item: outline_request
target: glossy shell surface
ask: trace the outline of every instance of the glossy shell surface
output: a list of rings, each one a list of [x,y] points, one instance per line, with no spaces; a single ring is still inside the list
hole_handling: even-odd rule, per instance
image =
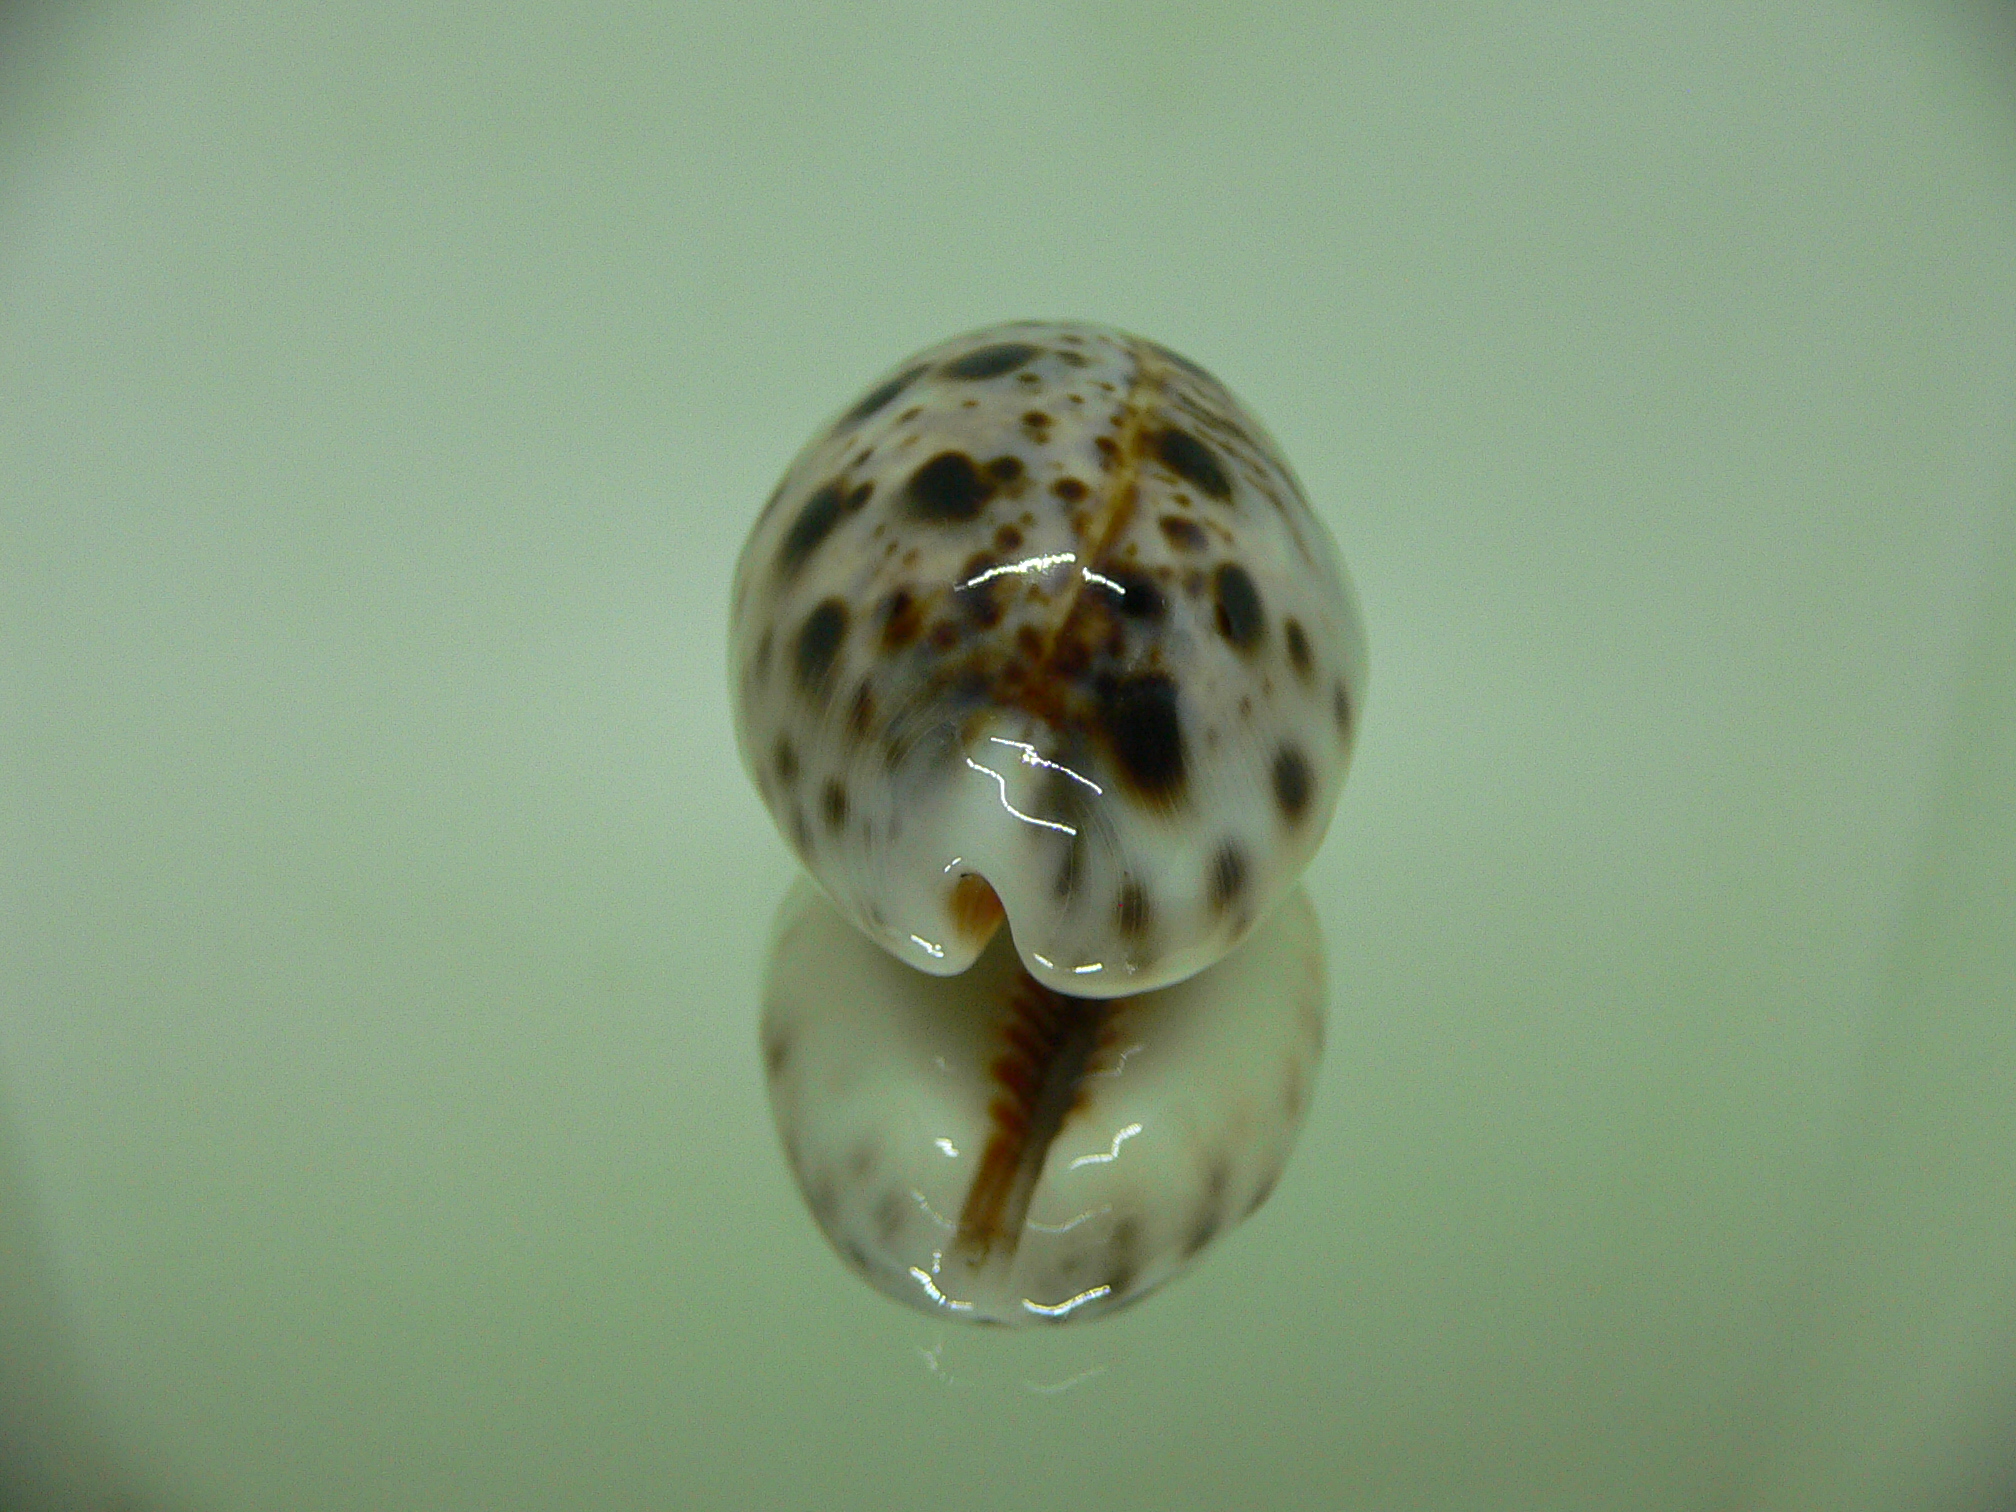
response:
[[[1215,966],[1172,987],[1116,999],[1075,999],[1048,990],[1024,972],[998,937],[969,973],[948,980],[911,971],[871,944],[802,878],[782,906],[767,977],[761,1038],[773,1112],[789,1162],[816,1221],[838,1252],[875,1287],[919,1310],[969,1322],[1037,1326],[1100,1317],[1149,1293],[1257,1208],[1271,1193],[1299,1132],[1323,1045],[1325,984],[1319,934],[1305,892],[1298,887],[1249,939]]]
[[[738,736],[745,762],[786,840],[846,917],[903,962],[940,976],[970,967],[1005,916],[1024,968],[1050,989],[1093,998],[1140,992],[1198,972],[1242,939],[1294,881],[1326,830],[1351,750],[1367,665],[1360,617],[1333,544],[1265,430],[1211,374],[1157,344],[1098,326],[1026,322],[986,329],[917,354],[878,380],[804,448],[763,510],[736,568],[730,653]]]

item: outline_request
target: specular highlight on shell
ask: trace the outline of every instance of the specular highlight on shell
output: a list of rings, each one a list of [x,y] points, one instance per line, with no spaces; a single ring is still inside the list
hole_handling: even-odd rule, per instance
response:
[[[1093,325],[1025,321],[976,332],[918,353],[875,382],[803,449],[762,511],[736,569],[730,651],[741,753],[781,832],[844,916],[899,959],[936,976],[966,970],[1005,919],[1024,968],[1047,988],[1085,998],[1140,993],[1201,971],[1244,937],[1294,882],[1326,830],[1354,739],[1365,679],[1364,633],[1334,545],[1266,431],[1209,372],[1153,342]]]

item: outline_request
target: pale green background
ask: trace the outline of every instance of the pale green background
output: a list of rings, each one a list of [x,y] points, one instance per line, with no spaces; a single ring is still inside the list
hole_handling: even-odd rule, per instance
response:
[[[2016,1470],[2016,30],[2007,7],[1931,4],[1551,4],[15,6],[0,34],[0,1499],[94,1507],[119,1486],[143,1509],[1026,1508],[1728,1509],[1977,1506]],[[974,1336],[899,1310],[850,1278],[817,1237],[773,1147],[753,1035],[764,929],[792,868],[733,757],[722,674],[727,576],[743,531],[791,452],[850,393],[915,346],[997,318],[1061,313],[1138,329],[1213,366],[1277,432],[1355,571],[1374,669],[1358,764],[1310,881],[1332,958],[1331,1048],[1302,1146],[1270,1205],[1159,1298],[1106,1325],[1033,1339]]]

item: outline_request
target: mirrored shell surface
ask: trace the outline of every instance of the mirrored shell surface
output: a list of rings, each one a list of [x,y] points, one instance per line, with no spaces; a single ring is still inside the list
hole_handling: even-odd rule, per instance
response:
[[[1213,967],[1172,987],[1118,999],[1073,999],[1046,989],[1021,970],[1006,942],[997,938],[968,974],[946,980],[911,971],[872,945],[802,878],[781,908],[760,1030],[773,1110],[787,1156],[815,1218],[834,1247],[875,1286],[912,1307],[966,1321],[1030,1325],[1096,1317],[1145,1295],[1262,1203],[1271,1191],[1297,1135],[1322,1048],[1325,986],[1319,935],[1305,892],[1299,887],[1246,942]]]
[[[965,970],[1005,916],[1024,967],[1048,987],[1083,996],[1118,996],[1179,980],[1215,960],[1248,932],[1298,875],[1326,829],[1350,751],[1365,675],[1364,633],[1335,548],[1262,426],[1206,371],[1154,343],[1096,326],[1027,322],[983,330],[918,354],[876,382],[803,450],[762,512],[736,569],[730,656],[743,758],[787,840],[845,916],[901,960],[935,975]]]

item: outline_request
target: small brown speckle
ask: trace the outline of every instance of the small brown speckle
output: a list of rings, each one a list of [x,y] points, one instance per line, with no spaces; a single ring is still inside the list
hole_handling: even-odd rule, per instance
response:
[[[1214,912],[1222,913],[1242,895],[1246,880],[1246,864],[1242,853],[1233,842],[1228,841],[1221,846],[1212,859],[1208,881],[1209,898]]]
[[[829,779],[822,790],[822,810],[826,824],[831,829],[837,831],[843,828],[847,820],[849,805],[845,786],[837,779]]]
[[[1072,477],[1063,477],[1052,484],[1051,491],[1060,499],[1068,503],[1078,503],[1086,498],[1088,491],[1087,486],[1079,479]]]
[[[1351,730],[1352,720],[1352,709],[1350,697],[1344,682],[1340,679],[1335,683],[1333,695],[1333,715],[1340,734],[1348,738]]]
[[[905,648],[917,638],[922,628],[922,615],[920,607],[907,589],[898,587],[884,599],[880,610],[882,627],[881,643],[885,651],[896,651]]]
[[[1180,551],[1195,552],[1204,550],[1208,545],[1208,538],[1203,530],[1194,521],[1178,515],[1162,515],[1158,521],[1159,527],[1171,546]]]
[[[780,736],[776,742],[773,752],[773,766],[781,783],[787,786],[794,782],[798,772],[798,762],[795,749],[788,738]]]
[[[1310,676],[1312,668],[1312,654],[1305,632],[1297,619],[1290,617],[1284,621],[1284,635],[1290,661],[1295,672],[1305,680]]]

